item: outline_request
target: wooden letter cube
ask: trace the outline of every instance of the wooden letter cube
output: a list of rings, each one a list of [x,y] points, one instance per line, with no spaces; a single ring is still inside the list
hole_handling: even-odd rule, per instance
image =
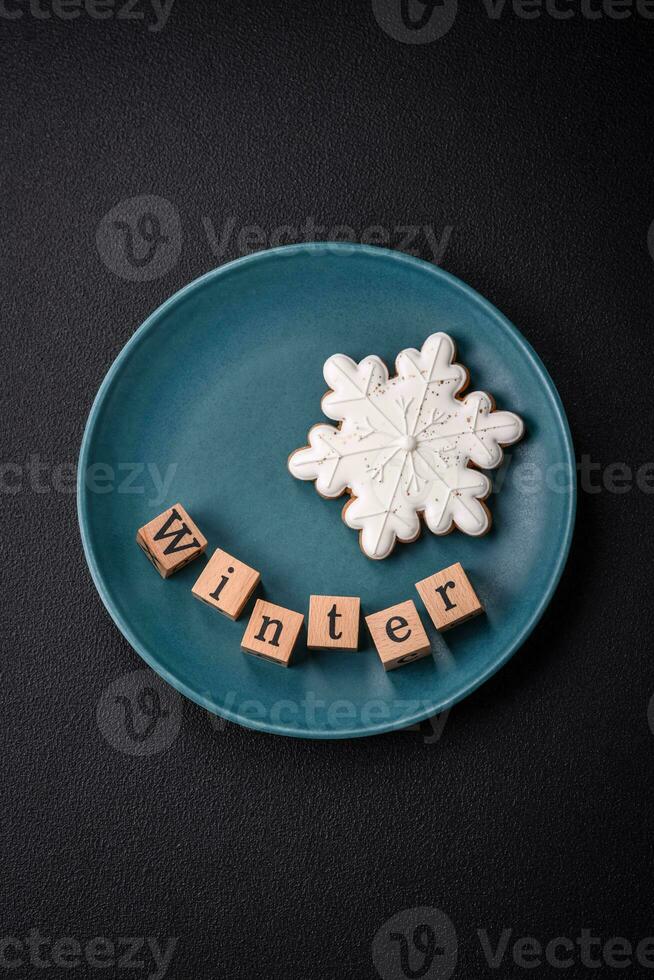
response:
[[[241,643],[242,649],[247,652],[287,667],[289,663],[304,620],[305,616],[258,598]]]
[[[217,549],[212,555],[192,589],[192,594],[227,616],[233,620],[238,619],[246,604],[260,580],[260,573],[224,551]]]
[[[360,607],[360,599],[355,597],[323,596],[311,595],[310,598],[307,645],[308,649],[341,649],[356,650],[358,646]]]
[[[205,551],[208,542],[179,502],[139,529],[136,536],[137,542],[162,577],[167,578],[196,558]]]
[[[431,651],[430,643],[413,601],[408,600],[366,617],[366,622],[384,668],[388,671],[429,655]]]
[[[449,629],[485,611],[460,563],[457,563],[417,583],[416,587],[435,626],[441,631]]]

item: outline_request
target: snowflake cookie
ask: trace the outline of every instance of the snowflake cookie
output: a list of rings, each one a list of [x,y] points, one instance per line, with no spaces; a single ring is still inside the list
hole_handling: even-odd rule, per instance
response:
[[[358,364],[346,355],[336,353],[325,362],[323,373],[330,390],[322,399],[322,409],[329,418],[341,422],[338,427],[319,423],[309,431],[309,445],[294,452],[287,463],[293,476],[303,480],[314,480],[318,493],[332,499],[347,491],[352,495],[342,512],[346,525],[360,531],[360,547],[369,558],[384,559],[391,553],[396,541],[411,542],[420,534],[420,513],[433,534],[445,535],[455,526],[469,535],[480,536],[490,528],[491,516],[484,502],[490,491],[490,478],[467,464],[488,469],[499,467],[503,457],[502,447],[520,440],[524,426],[519,416],[507,411],[495,411],[492,397],[483,392],[472,392],[462,399],[456,396],[467,386],[468,370],[454,362],[455,345],[446,333],[435,333],[426,340],[420,351],[411,348],[401,351],[396,360],[396,376],[390,379],[387,367],[376,355],[366,357]]]

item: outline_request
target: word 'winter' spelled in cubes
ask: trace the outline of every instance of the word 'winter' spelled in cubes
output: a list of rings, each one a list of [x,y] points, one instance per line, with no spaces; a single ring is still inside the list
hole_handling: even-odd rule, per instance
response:
[[[242,640],[241,645],[244,651],[287,667],[289,663],[305,617],[296,612],[263,600],[258,599]]]
[[[457,563],[417,583],[416,587],[435,626],[441,631],[449,629],[485,611],[460,563]]]
[[[408,600],[366,617],[366,623],[386,672],[426,656],[431,652],[430,644],[413,600]]]
[[[356,597],[322,596],[310,595],[307,648],[312,649],[341,649],[354,650],[358,649],[360,606],[360,598]]]
[[[203,553],[207,546],[207,541],[179,502],[139,529],[136,536],[137,542],[162,577],[167,578]]]
[[[217,549],[212,555],[192,589],[192,594],[233,620],[238,619],[246,604],[260,580],[260,573],[224,551]]]

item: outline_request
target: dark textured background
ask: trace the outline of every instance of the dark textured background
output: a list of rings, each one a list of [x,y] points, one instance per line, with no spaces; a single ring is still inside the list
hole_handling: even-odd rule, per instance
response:
[[[464,4],[448,34],[427,44],[402,44],[381,28],[369,1],[183,3],[178,0],[163,30],[153,32],[151,7],[143,20],[41,18],[10,0],[22,17],[0,20],[2,260],[2,728],[2,936],[92,937],[179,936],[168,977],[376,978],[370,945],[385,920],[400,910],[434,905],[452,918],[460,946],[456,977],[588,975],[580,964],[567,971],[510,967],[492,971],[484,958],[476,931],[574,939],[585,926],[605,940],[617,934],[635,942],[654,933],[652,905],[654,739],[647,720],[652,691],[652,497],[639,490],[581,492],[575,542],[566,574],[548,613],[522,651],[490,683],[452,711],[438,741],[427,730],[346,743],[301,743],[216,724],[197,706],[181,701],[181,727],[169,748],[138,758],[124,752],[126,732],[104,735],[95,715],[106,686],[142,665],[104,612],[85,565],[64,463],[74,463],[93,396],[115,356],[143,319],[177,288],[241,251],[233,238],[219,259],[211,253],[204,225],[261,225],[268,239],[276,228],[313,217],[317,225],[384,226],[397,246],[402,224],[453,227],[442,265],[487,296],[522,330],[548,367],[568,412],[578,456],[636,467],[652,459],[652,336],[654,261],[646,243],[654,212],[652,103],[654,22],[642,16],[523,20],[509,10],[493,21],[480,3]],[[179,209],[183,238],[178,263],[152,281],[128,281],[103,262],[96,247],[97,225],[115,204],[142,193],[159,195]],[[84,975],[86,968],[38,970],[25,952],[15,975]],[[148,958],[136,971],[111,967],[98,974],[140,977],[154,970]],[[45,467],[38,484],[26,465],[35,453]],[[423,233],[415,245],[423,258],[433,257]]]

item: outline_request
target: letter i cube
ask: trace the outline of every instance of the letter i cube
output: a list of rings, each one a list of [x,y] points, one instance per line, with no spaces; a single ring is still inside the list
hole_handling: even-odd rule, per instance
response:
[[[192,589],[193,595],[233,620],[238,619],[260,580],[260,573],[224,551],[217,549],[212,555]]]

